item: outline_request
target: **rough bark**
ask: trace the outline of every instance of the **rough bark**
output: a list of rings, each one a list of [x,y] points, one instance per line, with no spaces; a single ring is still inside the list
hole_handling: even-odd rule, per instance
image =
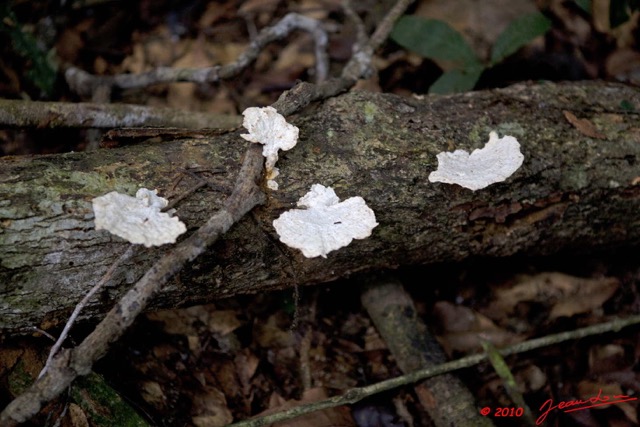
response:
[[[235,127],[241,125],[241,117],[186,111],[164,108],[152,108],[143,106],[123,104],[66,103],[50,102],[32,102],[28,101],[0,99],[0,123],[8,127],[26,127],[49,128],[65,127],[88,128],[111,128],[119,126],[136,127],[178,127],[190,129],[210,128],[214,129]]]
[[[477,255],[545,254],[640,244],[640,90],[626,86],[593,82],[561,85],[547,84],[518,85],[505,89],[451,96],[410,99],[388,95],[354,92],[331,99],[289,119],[301,129],[298,146],[280,156],[280,191],[268,193],[268,202],[245,217],[204,256],[193,261],[154,301],[151,307],[172,307],[234,295],[330,281],[363,270],[460,259]],[[157,188],[162,196],[176,195],[195,184],[187,175],[173,188],[181,168],[195,166],[212,168],[214,186],[199,191],[178,204],[177,213],[191,230],[203,223],[210,213],[221,206],[234,181],[246,144],[237,131],[208,140],[198,139],[136,145],[98,152],[0,159],[0,330],[11,332],[30,326],[49,328],[64,321],[76,303],[127,246],[121,239],[93,229],[91,198],[115,190],[133,195],[139,187]],[[333,186],[340,198],[360,195],[376,213],[379,224],[372,236],[321,258],[309,259],[280,243],[270,222],[292,206],[315,183]],[[475,192],[457,186],[430,182],[426,178],[437,166],[437,152],[483,147],[491,130],[519,138],[525,158],[523,166],[506,181]],[[106,311],[164,250],[142,250],[116,274],[104,293],[83,312],[91,319]],[[590,121],[605,138],[592,138],[566,120],[563,110]]]

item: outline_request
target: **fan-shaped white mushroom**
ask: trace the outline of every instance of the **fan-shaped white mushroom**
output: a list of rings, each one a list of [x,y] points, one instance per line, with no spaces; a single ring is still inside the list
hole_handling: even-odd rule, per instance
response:
[[[147,247],[156,246],[168,243],[175,243],[177,237],[186,231],[186,227],[179,219],[160,211],[169,204],[167,200],[157,195],[157,191],[140,188],[134,197],[114,192],[92,199],[95,218],[95,226],[96,230],[104,229],[135,244],[143,244]]]
[[[494,183],[503,181],[513,174],[523,163],[524,157],[520,151],[520,145],[516,138],[509,136],[498,138],[497,133],[491,131],[489,140],[483,149],[476,149],[470,154],[463,150],[456,150],[452,153],[443,152],[437,155],[438,163],[438,169],[430,174],[428,178],[430,182],[440,182],[459,185],[474,191],[488,186]]]
[[[297,201],[297,206],[305,209],[293,209],[282,214],[273,224],[282,242],[288,246],[301,250],[305,257],[310,258],[321,256],[326,258],[327,253],[348,245],[354,239],[363,239],[370,236],[373,229],[378,225],[373,211],[366,204],[362,197],[352,197],[341,202],[332,188],[314,184],[309,192]]]
[[[286,122],[285,118],[281,115],[272,107],[267,107],[261,108],[255,107],[251,107],[244,110],[243,115],[244,116],[243,125],[249,132],[249,134],[243,134],[241,137],[251,142],[264,144],[263,155],[266,159],[266,168],[269,189],[278,189],[277,183],[273,180],[278,174],[275,164],[278,159],[278,150],[288,150],[294,147],[297,142],[299,131],[297,127]]]

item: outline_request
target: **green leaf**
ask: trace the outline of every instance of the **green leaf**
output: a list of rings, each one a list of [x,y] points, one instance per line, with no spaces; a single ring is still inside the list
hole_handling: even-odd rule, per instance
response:
[[[514,53],[537,37],[547,32],[551,27],[551,23],[544,15],[539,12],[524,15],[511,22],[507,28],[502,32],[496,41],[492,49],[491,65],[495,65],[510,55]]]
[[[6,5],[0,8],[0,33],[7,33],[11,39],[13,47],[16,53],[22,57],[28,60],[28,67],[25,76],[47,96],[52,94],[57,75],[57,65],[55,62],[55,53],[53,50],[47,51],[39,46],[37,39],[31,34],[22,30],[13,12]]]
[[[457,69],[448,71],[441,75],[439,79],[430,87],[429,92],[435,94],[445,94],[471,91],[474,87],[485,68],[481,64],[477,63],[477,65],[461,70]]]
[[[620,108],[626,112],[631,112],[635,111],[635,109],[634,105],[630,101],[625,99],[620,102]]]
[[[464,66],[477,63],[478,61],[476,54],[460,34],[443,21],[422,18],[414,16],[404,16],[396,23],[390,37],[400,45],[425,57],[438,60],[456,61]]]
[[[592,14],[591,5],[592,7],[592,1],[590,0],[575,0],[575,3],[584,11],[590,15]]]

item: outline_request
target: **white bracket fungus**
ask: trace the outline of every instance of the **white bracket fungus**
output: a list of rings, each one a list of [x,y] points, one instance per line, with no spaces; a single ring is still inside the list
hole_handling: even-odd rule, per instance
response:
[[[114,192],[92,199],[95,218],[95,226],[96,230],[104,229],[135,244],[143,244],[147,247],[156,246],[168,243],[175,243],[177,237],[186,231],[186,227],[177,217],[173,217],[168,213],[161,212],[168,204],[167,200],[157,195],[157,190],[149,190],[145,188],[140,188],[134,197]]]
[[[273,190],[277,190],[278,186],[274,179],[279,173],[278,169],[274,167],[278,157],[278,150],[288,150],[294,147],[297,142],[299,131],[297,127],[286,122],[285,118],[281,115],[272,107],[267,107],[261,108],[255,107],[251,107],[244,110],[243,115],[244,116],[243,125],[249,132],[249,134],[243,134],[241,137],[251,142],[264,144],[262,154],[266,158],[267,186]]]
[[[438,163],[438,169],[430,174],[428,178],[430,182],[440,182],[459,185],[474,191],[488,186],[494,183],[503,181],[513,174],[523,163],[524,157],[520,151],[520,145],[516,138],[507,135],[499,139],[496,132],[490,132],[490,138],[484,148],[475,150],[470,154],[463,150],[456,150],[452,153],[443,152],[437,155]]]
[[[305,257],[310,258],[320,256],[325,257],[330,252],[346,246],[354,239],[363,239],[370,236],[373,229],[378,225],[373,211],[366,204],[362,197],[352,197],[341,202],[332,188],[314,184],[306,195],[298,200],[297,206],[305,209],[293,209],[282,214],[273,224],[282,242],[288,246],[301,250]]]

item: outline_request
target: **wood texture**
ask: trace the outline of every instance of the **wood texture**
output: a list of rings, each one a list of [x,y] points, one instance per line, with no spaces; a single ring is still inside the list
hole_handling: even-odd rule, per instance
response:
[[[355,91],[329,100],[289,119],[301,129],[298,146],[280,156],[280,191],[268,193],[267,203],[250,213],[204,255],[189,264],[155,300],[151,307],[171,307],[214,300],[226,296],[330,281],[363,270],[458,260],[477,255],[498,257],[516,254],[545,254],[620,246],[637,247],[640,243],[640,90],[628,86],[594,82],[556,85],[551,83],[519,85],[504,89],[442,97],[406,98]],[[127,247],[121,239],[93,229],[92,198],[115,190],[133,195],[139,187],[157,188],[164,197],[178,195],[196,183],[180,169],[191,167],[210,168],[213,186],[201,189],[176,206],[177,213],[191,231],[202,224],[229,193],[247,145],[238,131],[210,139],[195,139],[137,145],[95,152],[0,159],[0,329],[9,332],[32,326],[48,329],[65,321],[73,307]],[[270,223],[303,196],[314,182],[333,187],[340,198],[361,195],[375,212],[379,223],[372,236],[331,254],[326,258],[309,259],[280,243]],[[523,166],[506,181],[475,192],[453,185],[428,182],[428,174],[437,168],[436,153],[460,148],[469,150],[483,146],[492,130],[518,138],[525,158]],[[104,292],[84,312],[91,319],[106,311],[164,250],[139,250],[132,260],[116,274]],[[566,120],[565,111],[591,122],[604,138],[589,136]]]

